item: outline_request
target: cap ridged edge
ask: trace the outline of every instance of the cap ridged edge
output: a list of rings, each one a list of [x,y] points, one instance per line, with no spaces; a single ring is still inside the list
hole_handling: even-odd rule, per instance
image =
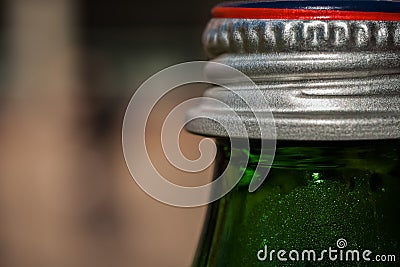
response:
[[[212,57],[227,53],[234,54],[257,53],[280,52],[302,52],[306,51],[339,52],[343,51],[350,52],[373,51],[373,52],[400,51],[400,22],[384,21],[319,21],[285,20],[243,19],[212,19],[208,25],[204,33],[203,38],[204,47],[208,54]]]

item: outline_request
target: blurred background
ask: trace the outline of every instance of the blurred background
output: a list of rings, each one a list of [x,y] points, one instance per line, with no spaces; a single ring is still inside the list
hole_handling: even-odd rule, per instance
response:
[[[130,176],[123,158],[121,142],[121,129],[124,112],[135,89],[150,76],[171,65],[187,61],[206,59],[201,43],[201,34],[210,16],[210,9],[219,2],[214,0],[191,1],[177,0],[173,1],[9,0],[0,3],[0,266],[14,267],[103,266],[190,266],[203,223],[205,208],[182,209],[165,205],[154,200],[141,191]],[[152,145],[148,147],[159,168],[177,183],[187,183],[186,174],[177,172],[167,164],[159,146],[159,128],[165,112],[184,99],[201,94],[204,87],[196,85],[166,97],[153,113],[147,134]],[[190,158],[198,157],[197,146],[200,138],[183,132],[180,139],[185,155]],[[190,179],[195,184],[205,182],[212,176],[210,168]]]

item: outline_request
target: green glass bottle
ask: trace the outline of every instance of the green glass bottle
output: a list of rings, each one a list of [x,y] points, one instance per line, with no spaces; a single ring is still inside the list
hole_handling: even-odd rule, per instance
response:
[[[229,85],[235,87],[240,96],[222,88],[210,88],[205,96],[224,102],[229,108],[208,104],[199,108],[192,114],[210,119],[193,120],[185,127],[191,132],[216,138],[218,150],[215,178],[228,170],[224,177],[242,177],[231,192],[210,206],[194,265],[198,267],[273,266],[400,266],[400,16],[400,3],[395,1],[264,1],[227,3],[213,9],[213,17],[203,36],[205,48],[212,61],[228,65],[244,73],[258,86],[256,90],[227,79]],[[257,127],[264,131],[262,122],[270,121],[272,112],[276,133],[275,157],[271,162],[271,147],[264,147]],[[234,138],[250,140],[250,149],[233,148],[227,132],[235,132]],[[258,172],[264,168],[269,175],[255,192],[249,192],[249,184],[263,175]],[[254,111],[242,99],[260,99],[263,95],[270,106],[257,106]],[[221,130],[213,120],[226,122],[228,129]],[[243,133],[238,125],[244,125],[247,132]],[[228,114],[233,110],[237,117]],[[249,162],[240,160],[247,157]],[[260,120],[255,121],[255,113]]]
[[[248,183],[254,175],[254,170],[263,154],[257,141],[251,142],[250,161],[246,164],[236,166],[237,172],[245,167],[245,175],[233,190],[217,203],[211,206],[206,222],[206,226],[194,266],[366,266],[366,259],[374,260],[377,255],[382,255],[388,259],[384,266],[394,266],[400,258],[400,140],[373,142],[278,142],[274,163],[266,181],[255,193],[248,193]],[[220,157],[216,173],[222,172],[230,158],[248,152],[239,150],[230,152],[228,140],[218,139]],[[340,250],[337,245],[339,238],[348,242],[342,249],[342,258],[340,261]],[[276,256],[279,250],[286,251],[281,260]],[[303,257],[302,252],[314,250],[316,255],[307,253]],[[349,250],[357,250],[358,254],[346,253]],[[362,255],[366,249],[372,252],[367,255]],[[334,250],[329,256],[329,246]],[[294,252],[290,255],[291,250],[296,250],[298,254]],[[323,256],[322,250],[328,250]]]

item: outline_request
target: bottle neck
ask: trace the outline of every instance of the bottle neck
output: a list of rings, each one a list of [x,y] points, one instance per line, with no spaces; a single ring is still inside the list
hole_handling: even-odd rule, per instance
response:
[[[264,164],[271,161],[271,149],[267,148],[261,149],[260,140],[250,140],[250,151],[238,150],[240,149],[230,151],[229,139],[217,139],[220,149],[220,153],[223,154],[225,159],[232,157],[239,157],[244,153],[248,155],[249,163],[243,162],[239,168],[245,168],[249,170],[255,169],[257,165],[277,169],[314,171],[319,170],[339,170],[343,169],[364,171],[372,173],[389,173],[395,169],[400,159],[400,139],[386,140],[362,141],[333,141],[313,142],[291,141],[278,141],[272,165]]]

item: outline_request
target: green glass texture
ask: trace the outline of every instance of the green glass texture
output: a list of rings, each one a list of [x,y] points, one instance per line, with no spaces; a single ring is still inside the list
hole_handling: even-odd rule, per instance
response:
[[[400,140],[337,142],[278,142],[273,166],[262,165],[269,154],[267,150],[261,151],[258,141],[251,141],[251,151],[241,150],[230,150],[228,140],[217,140],[218,152],[216,176],[224,171],[230,159],[246,152],[249,156],[249,163],[239,163],[226,175],[234,177],[236,171],[245,170],[241,180],[232,191],[219,201],[210,205],[202,237],[197,253],[194,265],[204,267],[233,266],[400,266]],[[271,167],[270,173],[260,188],[254,193],[248,193],[248,186],[253,176],[258,177],[254,170],[258,163],[263,167]],[[372,262],[377,254],[396,258],[396,263],[382,263]],[[321,252],[330,248],[337,250],[337,260],[331,261],[326,253],[321,260]],[[316,261],[304,254],[306,260],[302,260],[302,250],[316,250]],[[258,259],[257,254],[260,250],[264,250],[267,245],[267,259],[263,261]],[[276,253],[280,250],[285,250],[286,262],[278,260]],[[350,254],[346,257],[346,250],[359,250],[360,260]],[[345,239],[348,245],[342,249],[337,248],[337,239]],[[366,250],[370,250],[373,254],[367,255],[371,262],[363,261],[362,254]],[[295,253],[291,255],[295,260],[289,259],[289,253],[293,249],[300,253],[298,261]],[[270,260],[270,250],[276,250]],[[340,261],[340,250],[344,253]]]

